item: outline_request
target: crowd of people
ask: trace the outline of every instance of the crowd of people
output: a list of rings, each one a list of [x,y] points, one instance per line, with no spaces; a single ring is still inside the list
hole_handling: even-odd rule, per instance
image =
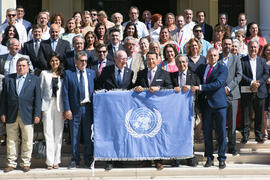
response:
[[[241,130],[242,136],[241,143],[246,144],[249,140],[251,119],[254,118],[255,139],[259,144],[268,139],[266,116],[269,110],[269,86],[270,44],[262,37],[258,24],[254,22],[247,24],[247,18],[244,13],[240,13],[238,19],[238,26],[232,28],[228,23],[228,17],[227,13],[221,13],[218,18],[218,23],[214,28],[205,22],[206,15],[204,11],[198,11],[195,18],[191,9],[186,9],[182,15],[175,16],[171,11],[165,15],[163,24],[163,16],[159,14],[152,14],[147,9],[142,14],[142,21],[138,20],[140,13],[138,7],[132,6],[129,10],[129,21],[123,23],[123,15],[119,12],[114,12],[110,19],[104,10],[98,11],[94,9],[89,11],[75,12],[73,16],[66,21],[64,16],[60,13],[51,14],[46,10],[41,11],[37,16],[34,25],[23,19],[25,11],[21,5],[15,9],[11,8],[6,10],[6,20],[0,27],[1,38],[0,55],[1,101],[0,100],[1,135],[6,135],[7,165],[3,172],[9,172],[16,168],[18,156],[20,153],[22,170],[27,173],[30,169],[33,144],[34,125],[42,121],[43,125],[43,131],[46,142],[46,164],[48,170],[59,168],[61,161],[61,150],[63,138],[64,120],[68,121],[72,152],[72,156],[69,168],[77,168],[80,164],[80,140],[82,135],[84,142],[84,153],[83,157],[85,167],[90,167],[93,160],[93,146],[91,140],[91,127],[93,120],[92,98],[95,91],[101,89],[111,90],[118,89],[134,90],[139,93],[146,90],[154,92],[164,89],[174,89],[176,93],[192,91],[195,97],[194,106],[197,122],[196,127],[202,139],[200,131],[202,128],[205,147],[205,156],[207,160],[204,166],[209,167],[214,164],[212,130],[216,129],[216,137],[218,144],[218,154],[219,168],[223,170],[226,166],[226,152],[234,155],[238,154],[236,147],[236,117],[238,108],[241,108]],[[110,170],[114,165],[121,166],[120,162],[107,161],[105,169]],[[162,160],[155,160],[155,167],[159,170],[163,169]],[[196,157],[189,159],[190,166],[197,166]],[[141,166],[149,166],[152,162],[143,161]],[[179,160],[176,159],[171,166],[179,166]],[[19,144],[21,136],[21,153],[17,152]],[[226,120],[228,120],[228,130],[226,134]],[[240,98],[240,107],[237,106]]]

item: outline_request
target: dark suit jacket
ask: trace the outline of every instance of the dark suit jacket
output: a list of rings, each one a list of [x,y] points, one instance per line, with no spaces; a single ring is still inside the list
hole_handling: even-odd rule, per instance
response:
[[[29,56],[32,63],[35,69],[36,68],[43,70],[48,66],[47,61],[44,61],[43,57],[42,59],[41,59],[36,56],[34,48],[34,42],[35,41],[31,40],[29,41],[25,43],[24,42],[24,46],[22,50],[22,54],[28,55]]]
[[[19,96],[17,93],[16,82],[17,74],[15,73],[9,75],[5,77],[3,87],[2,99],[1,104],[1,115],[5,115],[6,117],[6,122],[9,123],[13,123],[15,122],[17,117],[18,111],[20,111],[20,115],[22,120],[25,125],[33,124],[33,121],[34,117],[41,117],[41,96],[40,83],[40,79],[34,75],[28,73],[25,80]]]
[[[70,69],[75,69],[75,54],[74,50],[70,51],[69,51],[65,54],[64,59],[64,66],[66,70],[68,69],[72,70]],[[90,68],[90,64],[93,62],[93,58],[94,59],[92,54],[86,51],[85,51],[88,57],[87,68]]]
[[[41,62],[48,62],[48,59],[50,55],[53,51],[51,45],[51,40],[49,39],[47,40],[45,40],[40,43],[40,47],[38,56]],[[66,53],[71,50],[69,42],[65,40],[59,38],[56,48],[55,52],[59,53],[62,59],[64,59]]]
[[[213,69],[208,79],[208,83],[206,85],[203,81],[203,77],[207,66],[207,64],[203,65],[198,68],[198,74],[200,78],[202,83],[201,86],[201,90],[208,104],[211,108],[216,109],[223,108],[227,107],[227,103],[225,89],[226,82],[228,74],[228,70],[225,64],[217,63]],[[207,103],[206,102],[202,102],[205,103]]]
[[[151,84],[151,86],[159,86],[160,88],[164,88],[168,89],[173,88],[170,76],[168,72],[162,69],[158,68],[157,69],[157,70]],[[148,68],[143,69],[145,70],[140,70],[137,75],[137,79],[135,85],[137,86],[141,86],[145,88],[149,88],[150,86],[148,82],[148,75],[147,77],[148,72]]]
[[[73,114],[74,115],[78,114],[80,109],[80,88],[79,81],[77,75],[76,69],[72,69],[74,70],[66,70],[65,72],[65,76],[63,82],[63,86],[62,95],[64,107],[64,111],[71,110]],[[88,80],[88,87],[90,98],[91,100],[91,97],[94,91],[94,80],[96,76],[95,72],[93,70],[86,68]]]
[[[227,79],[226,82],[226,88],[227,86],[230,90],[230,95],[226,97],[230,100],[230,101],[235,100],[240,98],[239,84],[242,78],[242,69],[241,62],[239,57],[234,55],[230,53],[228,57],[229,57],[229,59],[227,63],[228,73]],[[218,62],[223,63],[223,54],[220,54],[220,58]]]
[[[204,39],[208,41],[208,42],[212,42],[213,36],[213,30],[212,26],[208,25],[210,24],[205,23],[204,26],[205,24],[204,28],[205,27]]]
[[[99,79],[99,89],[104,89],[108,90],[115,89],[131,89],[133,88],[132,79],[134,74],[132,70],[128,68],[124,68],[124,73],[122,82],[121,86],[118,85],[115,76],[115,67],[114,65],[110,65],[103,68],[101,75]]]
[[[257,55],[256,64],[256,80],[259,80],[260,86],[258,89],[257,96],[257,97],[262,99],[267,97],[267,91],[265,82],[269,76],[269,71],[267,66],[266,65],[266,61],[265,59],[258,56]],[[244,56],[246,57],[241,58],[242,68],[243,72],[242,79],[240,83],[240,86],[249,86],[251,85],[252,77],[253,77],[251,67],[249,60],[249,56]]]
[[[96,72],[96,76],[98,77],[98,60],[95,61],[94,61],[90,64],[90,68]],[[114,61],[111,61],[107,59],[106,66],[106,67],[109,66],[114,65]],[[105,69],[102,69],[102,73],[103,71]],[[103,68],[105,68],[104,66]]]
[[[110,42],[107,47],[108,51],[107,59],[113,61],[114,61],[114,55],[112,45]],[[125,50],[122,44],[120,42],[118,50]]]
[[[198,76],[193,72],[189,70],[187,70],[186,81],[186,85],[197,86],[200,84],[200,80]],[[173,72],[175,73],[170,73],[171,79],[173,86],[174,87],[179,87],[179,72]]]

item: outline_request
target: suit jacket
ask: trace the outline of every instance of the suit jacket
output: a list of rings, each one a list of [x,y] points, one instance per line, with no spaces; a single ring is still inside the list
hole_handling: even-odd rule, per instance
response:
[[[240,57],[234,55],[230,53],[228,57],[229,57],[229,59],[227,63],[228,72],[228,76],[226,82],[226,88],[227,86],[230,90],[230,95],[226,97],[230,100],[230,101],[235,100],[240,98],[239,84],[242,78],[242,67]],[[220,63],[223,63],[223,59],[222,61],[223,55],[221,54],[219,59]]]
[[[70,69],[75,69],[75,53],[73,49],[72,51],[68,51],[64,56],[64,66],[66,70],[68,69],[72,70]],[[88,58],[87,67],[90,68],[90,64],[93,62],[93,58],[94,59],[92,54],[86,51],[85,51],[87,55]]]
[[[41,83],[40,85],[41,89],[41,94],[42,104],[41,109],[42,111],[46,111],[49,109],[51,100],[52,100],[53,89],[52,88],[52,72],[48,70],[43,70],[40,75]],[[56,107],[54,107],[58,110],[56,111],[63,112],[63,108],[62,91],[62,81],[63,81],[59,76],[58,79],[58,88],[59,88],[56,93]]]
[[[37,58],[39,57],[35,54],[34,46],[34,42],[35,41],[31,40],[29,41],[25,43],[24,42],[24,46],[22,50],[22,54],[28,55],[30,57],[30,61],[31,61],[34,67],[39,69],[44,70],[48,65],[47,61],[44,61],[44,59]]]
[[[5,63],[7,59],[9,54],[3,54],[5,55],[0,55],[0,74],[3,74],[4,76],[5,70],[4,69]],[[30,63],[29,68],[29,72],[33,72],[33,66],[31,62]],[[21,57],[23,56],[22,54],[18,54],[20,58]],[[24,55],[25,56],[29,58],[27,55]]]
[[[38,56],[41,62],[48,62],[48,59],[50,55],[53,51],[52,47],[51,46],[51,40],[49,39],[47,40],[45,40],[40,43],[40,47],[39,51]],[[55,52],[59,53],[62,59],[64,59],[65,54],[69,51],[71,51],[69,42],[65,40],[59,38],[58,41],[55,51]]]
[[[133,58],[132,62],[131,67],[130,69],[134,72],[134,76],[133,77],[132,82],[135,84],[137,77],[137,75],[138,71],[143,70],[145,67],[143,59],[141,55],[142,54],[137,53],[133,53]]]
[[[227,103],[225,89],[226,82],[228,74],[228,70],[226,66],[225,65],[220,63],[216,63],[215,67],[212,70],[211,74],[210,74],[208,79],[208,83],[206,85],[203,81],[203,77],[207,66],[207,64],[203,65],[198,68],[198,74],[200,78],[202,83],[201,86],[201,90],[206,101],[202,102],[203,103],[208,103],[209,106],[214,109],[224,108],[227,107]]]
[[[204,35],[204,39],[209,42],[212,42],[213,36],[213,30],[212,26],[206,23],[204,23],[205,31],[203,35]]]
[[[40,83],[40,79],[34,75],[28,73],[26,77],[25,81],[21,90],[20,95],[17,94],[17,90],[16,83],[17,74],[16,73],[6,76],[3,85],[3,89],[1,105],[1,115],[5,115],[6,117],[6,122],[9,123],[14,123],[16,120],[18,113],[18,111],[20,111],[20,115],[22,120],[25,125],[33,124],[33,121],[34,117],[41,117],[41,96]]]
[[[200,84],[200,80],[198,76],[193,72],[189,70],[187,70],[186,81],[186,85],[194,86],[198,86]],[[175,73],[170,73],[171,80],[173,85],[173,87],[179,87],[179,72],[173,72]]]
[[[29,32],[29,31],[31,28],[32,24],[28,21],[24,19],[22,19],[22,23],[24,26],[27,32]]]
[[[266,98],[267,96],[267,91],[265,82],[269,76],[269,71],[266,65],[266,61],[265,59],[258,56],[257,55],[256,64],[256,80],[259,80],[260,86],[258,89],[257,96],[259,98]],[[243,72],[242,79],[240,83],[240,86],[250,86],[252,81],[253,76],[250,63],[249,60],[249,56],[244,56],[246,57],[241,58],[242,68]]]
[[[96,72],[96,77],[98,77],[98,60],[95,61],[90,64],[90,68]],[[107,59],[106,66],[106,67],[109,66],[114,65],[114,61],[111,61]],[[102,73],[103,71],[105,69],[102,69]],[[105,68],[104,66],[103,68]]]
[[[109,60],[114,61],[114,57],[113,48],[111,43],[109,43],[107,47],[108,51],[107,58]],[[118,49],[119,50],[125,50],[122,44],[120,42]]]
[[[147,73],[148,75],[148,68],[143,69],[145,70],[141,70],[138,72],[138,76],[136,82],[136,86],[141,86],[145,88],[149,88],[151,86],[158,86],[162,89],[169,89],[173,88],[173,87],[170,76],[168,72],[162,69],[158,68],[152,81],[151,85],[149,85],[148,78]]]
[[[194,37],[193,32],[188,29],[189,28],[184,27],[183,30],[183,32],[182,37],[180,42],[178,42],[178,30],[179,32],[178,28],[177,28],[170,32],[172,39],[178,43],[179,45],[182,53],[184,52],[184,48],[183,50],[185,44],[192,38]]]
[[[101,75],[99,79],[99,89],[104,89],[108,90],[115,89],[131,89],[133,88],[132,79],[134,74],[132,70],[130,69],[125,67],[124,69],[124,73],[121,86],[119,86],[115,77],[115,65],[109,65],[111,66],[106,66],[103,70]]]
[[[76,69],[72,69],[74,70],[66,70],[65,72],[65,76],[63,82],[63,86],[62,95],[64,107],[64,111],[71,110],[73,114],[74,115],[78,114],[80,109],[80,86],[79,81],[77,75]],[[86,68],[86,71],[88,79],[88,89],[89,91],[90,99],[91,101],[91,97],[94,91],[94,80],[96,76],[95,72],[93,70]]]

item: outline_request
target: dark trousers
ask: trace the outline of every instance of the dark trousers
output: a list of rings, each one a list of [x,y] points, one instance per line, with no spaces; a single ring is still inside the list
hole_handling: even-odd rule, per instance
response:
[[[228,148],[232,150],[235,150],[236,140],[236,119],[238,107],[238,100],[227,100],[228,105],[227,110],[228,129]]]
[[[209,106],[206,102],[205,105],[203,109],[203,131],[204,135],[205,151],[205,157],[209,158],[213,160],[214,159],[213,152],[213,139],[212,135],[213,127],[213,121],[215,121],[216,127],[218,146],[218,160],[226,160],[226,155],[225,157],[227,143],[226,138],[226,114],[227,108],[214,109]]]
[[[80,107],[80,110],[78,114],[73,114],[73,120],[69,120],[70,126],[71,141],[72,149],[72,161],[75,161],[77,165],[80,161],[80,141],[81,129],[83,130],[84,146],[84,162],[87,166],[91,162],[93,155],[93,151],[91,137],[91,123],[92,113],[90,105],[90,103]]]
[[[254,127],[255,137],[261,139],[263,138],[263,130],[264,126],[263,125],[264,119],[265,99],[262,99],[258,98],[256,93],[248,93],[246,94],[242,94],[241,97],[241,103],[242,117],[241,122],[242,134],[243,138],[249,139],[250,129],[250,108],[253,107],[255,114],[255,119],[254,121],[255,125]]]

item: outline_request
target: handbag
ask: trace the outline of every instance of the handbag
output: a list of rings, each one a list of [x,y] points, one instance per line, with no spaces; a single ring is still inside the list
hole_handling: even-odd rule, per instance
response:
[[[39,132],[38,130],[37,133],[37,134],[35,139],[33,143],[33,146],[32,157],[38,159],[42,159],[46,158],[46,143],[44,139],[37,139]]]

